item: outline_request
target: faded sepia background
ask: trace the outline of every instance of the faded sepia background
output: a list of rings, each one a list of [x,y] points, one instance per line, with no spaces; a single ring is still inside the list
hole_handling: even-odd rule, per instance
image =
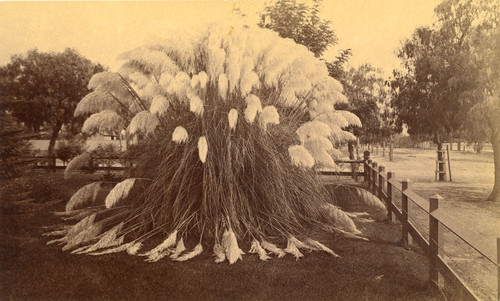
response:
[[[119,53],[144,44],[144,42],[166,36],[169,30],[199,26],[211,20],[226,19],[234,15],[233,10],[238,10],[257,23],[259,11],[263,9],[266,1],[161,1],[149,2],[143,1],[117,2],[20,2],[0,1],[0,66],[8,63],[11,55],[25,52],[27,49],[37,48],[41,51],[60,51],[67,47],[74,48],[91,60],[108,66],[114,70],[118,65],[114,60]],[[399,64],[394,52],[404,37],[409,37],[415,28],[421,25],[431,25],[434,7],[438,4],[438,0],[340,0],[323,2],[322,17],[332,22],[332,27],[340,42],[323,55],[328,60],[336,55],[339,49],[351,48],[354,53],[349,63],[354,67],[367,61],[376,67],[381,67],[388,76]]]

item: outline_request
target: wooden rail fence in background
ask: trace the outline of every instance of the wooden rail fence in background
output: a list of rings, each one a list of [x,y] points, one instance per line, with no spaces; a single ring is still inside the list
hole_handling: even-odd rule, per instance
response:
[[[428,201],[413,191],[408,180],[400,182],[395,180],[395,172],[385,172],[385,168],[370,160],[369,153],[365,153],[364,176],[368,189],[386,203],[389,220],[393,221],[394,216],[399,220],[402,226],[402,240],[404,244],[408,244],[411,237],[424,251],[429,259],[429,280],[437,286],[442,286],[444,280],[454,282],[460,289],[461,300],[478,300],[477,296],[453,269],[444,261],[442,252],[444,243],[443,234],[443,226],[454,234],[497,267],[498,275],[497,283],[500,291],[500,238],[497,239],[496,248],[492,248],[486,241],[471,231],[464,225],[446,213],[440,206],[443,199],[439,194],[430,197]],[[428,238],[419,232],[409,219],[408,203],[411,201],[429,215],[429,233]],[[401,208],[395,205],[394,198],[396,190],[401,192]],[[500,300],[500,292],[497,299]]]

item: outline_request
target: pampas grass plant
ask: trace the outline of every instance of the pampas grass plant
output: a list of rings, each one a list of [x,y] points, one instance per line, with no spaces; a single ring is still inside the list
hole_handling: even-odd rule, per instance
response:
[[[130,134],[139,134],[135,147],[141,149],[127,174],[128,179],[117,184],[100,207],[93,203],[93,194],[86,197],[78,195],[84,192],[94,193],[94,185],[78,192],[68,209],[92,203],[97,211],[84,218],[87,226],[94,226],[91,234],[81,230],[79,223],[57,242],[66,244],[65,249],[83,247],[93,255],[126,251],[130,254],[137,254],[143,249],[147,260],[152,262],[167,258],[182,261],[195,257],[205,250],[213,250],[216,262],[228,261],[231,265],[244,257],[240,245],[251,245],[250,253],[256,253],[261,260],[268,260],[271,256],[282,257],[287,253],[299,258],[304,255],[298,249],[320,250],[337,256],[332,250],[312,238],[316,229],[354,235],[359,233],[351,219],[338,208],[330,203],[327,191],[320,185],[315,172],[316,167],[336,165],[330,153],[338,154],[333,146],[351,137],[340,128],[360,124],[356,116],[335,111],[335,105],[346,101],[341,84],[328,76],[327,67],[305,48],[268,30],[240,24],[212,24],[202,32],[170,38],[123,54],[124,65],[118,73],[104,72],[94,76],[88,86],[95,90],[81,101],[76,110],[77,114],[98,114],[112,110],[117,120],[116,128],[105,125],[108,130],[127,128]],[[187,251],[183,243],[188,240],[196,242],[194,249]],[[79,166],[85,157],[79,157],[68,166]],[[132,194],[133,187],[139,183],[143,186]],[[276,246],[284,241],[288,242],[284,249]]]

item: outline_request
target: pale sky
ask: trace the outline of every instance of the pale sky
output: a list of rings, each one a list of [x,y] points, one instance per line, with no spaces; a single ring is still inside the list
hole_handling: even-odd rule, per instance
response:
[[[24,53],[30,49],[37,48],[41,51],[61,51],[66,47],[74,48],[87,58],[115,69],[119,66],[115,60],[118,54],[142,45],[149,41],[163,37],[172,29],[179,28],[188,29],[218,18],[229,18],[234,7],[240,8],[252,20],[257,20],[258,12],[264,7],[264,1],[241,0],[187,1],[158,1],[150,2],[140,1],[118,2],[13,2],[0,0],[0,65],[6,65],[13,54]],[[433,9],[441,1],[437,0],[323,0],[322,17],[332,21],[332,26],[340,41],[325,54],[326,60],[332,60],[339,49],[351,48],[354,54],[349,63],[353,66],[366,62],[383,69],[386,75],[390,75],[393,68],[397,68],[400,63],[393,52],[405,37],[409,37],[417,26],[432,24],[434,14]]]

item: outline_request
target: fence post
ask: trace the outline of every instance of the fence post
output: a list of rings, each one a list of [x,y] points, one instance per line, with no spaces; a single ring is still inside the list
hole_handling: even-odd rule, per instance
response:
[[[371,177],[372,183],[372,193],[375,195],[377,195],[377,169],[378,165],[376,162],[372,162],[372,173]]]
[[[371,172],[371,165],[372,161],[371,160],[367,160],[366,163],[366,170],[367,174],[368,190],[372,191],[371,190],[372,185]]]
[[[387,202],[387,213],[389,221],[392,222],[393,220],[392,213],[393,193],[393,187],[391,183],[388,181],[395,178],[395,173],[391,172],[387,172],[387,197],[388,195]]]
[[[363,155],[365,156],[363,157],[364,163],[364,181],[367,182],[368,182],[369,178],[369,170],[367,165],[369,164],[368,162],[370,159],[370,152],[368,151],[364,151]]]
[[[402,226],[402,240],[405,247],[409,246],[408,219],[408,198],[405,193],[405,190],[409,189],[409,183],[410,183],[409,179],[402,181],[402,221],[401,219]]]
[[[439,220],[433,217],[432,213],[439,208],[439,204],[443,198],[438,194],[434,194],[436,195],[430,197],[429,202],[429,259],[430,263],[429,276],[431,282],[437,286],[443,285],[443,280],[442,276],[440,276],[438,268],[438,257],[442,249],[443,243],[443,234],[440,230],[439,224]]]
[[[378,191],[379,197],[383,202],[383,193],[385,189],[384,190],[385,183],[383,175],[385,172],[385,167],[383,166],[379,166],[379,170],[378,168],[379,173],[378,180],[379,186]]]

